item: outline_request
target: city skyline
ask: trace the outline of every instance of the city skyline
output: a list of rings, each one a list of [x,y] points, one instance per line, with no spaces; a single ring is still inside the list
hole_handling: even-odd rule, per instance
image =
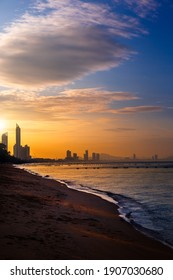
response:
[[[30,147],[28,145],[22,146],[21,143],[21,129],[19,125],[17,124],[16,123],[15,138],[15,143],[13,147],[13,154],[12,154],[15,158],[23,160],[27,160],[31,159],[30,152]],[[5,145],[5,149],[9,152],[8,145],[9,144],[8,137],[8,132],[6,132],[2,134],[1,139],[1,143]]]
[[[0,134],[8,132],[8,141],[9,151],[13,154],[13,145],[15,137],[15,124],[19,123],[22,128],[22,141],[29,144],[32,148],[32,157],[63,158],[68,149],[82,155],[85,150],[121,157],[131,157],[134,153],[140,157],[150,157],[158,154],[160,159],[173,156],[173,126],[172,122],[173,114],[173,82],[172,78],[173,64],[173,32],[172,28],[173,20],[173,7],[170,0],[123,1],[111,0],[106,1],[98,0],[69,0],[13,1],[5,0],[0,5],[0,76],[1,80],[0,93]]]
[[[65,153],[64,157],[55,157],[51,158],[43,157],[40,158],[36,156],[32,157],[30,154],[30,148],[28,145],[22,146],[21,143],[21,130],[20,126],[16,123],[15,138],[16,141],[13,147],[13,156],[22,160],[29,160],[33,159],[42,160],[46,159],[55,160],[76,161],[81,161],[81,160],[85,162],[89,161],[93,161],[97,162],[101,160],[103,161],[106,160],[110,161],[118,159],[128,160],[139,161],[143,159],[157,161],[159,160],[172,158],[171,156],[167,158],[159,158],[158,154],[151,155],[143,157],[140,156],[135,154],[127,155],[125,157],[117,156],[109,154],[106,154],[100,151],[99,153],[97,152],[87,150],[83,151],[82,155],[75,151],[76,152],[69,150],[69,149],[65,151]],[[0,143],[4,144],[6,146],[6,150],[10,152],[8,148],[9,141],[8,140],[8,132],[6,132],[1,135],[1,141]]]

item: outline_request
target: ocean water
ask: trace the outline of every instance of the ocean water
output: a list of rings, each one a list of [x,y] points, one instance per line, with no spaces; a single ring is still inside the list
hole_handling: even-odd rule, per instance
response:
[[[118,205],[120,216],[132,224],[137,229],[173,247],[173,169],[171,168],[122,168],[114,168],[114,164],[103,164],[98,167],[90,165],[78,165],[40,164],[28,164],[21,166],[31,172],[37,173],[48,178],[53,178],[57,180],[65,182],[68,187],[76,189],[80,191],[89,192],[93,193]]]

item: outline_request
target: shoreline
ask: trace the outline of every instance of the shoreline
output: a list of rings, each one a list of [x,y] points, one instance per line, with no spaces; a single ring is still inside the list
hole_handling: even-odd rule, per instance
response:
[[[96,195],[68,188],[65,184],[52,179],[45,178],[38,175],[34,175],[22,169],[16,168],[10,165],[0,165],[0,221],[1,225],[0,236],[0,259],[8,260],[9,259],[36,259],[40,260],[44,259],[81,260],[117,259],[121,260],[136,259],[173,259],[173,250],[162,243],[143,234],[137,230],[129,223],[125,221],[119,216],[118,209],[116,205],[101,198]]]
[[[157,234],[154,230],[146,228],[139,224],[134,220],[130,218],[130,214],[131,212],[126,215],[125,214],[121,212],[121,207],[118,200],[107,194],[107,192],[101,190],[93,189],[88,188],[88,190],[79,188],[75,188],[75,185],[71,185],[70,186],[69,181],[65,181],[58,179],[55,178],[47,174],[46,175],[42,175],[32,170],[25,168],[22,164],[22,167],[18,166],[19,165],[14,165],[15,167],[23,170],[31,174],[38,176],[40,176],[45,179],[50,180],[54,180],[59,183],[62,184],[64,184],[68,189],[72,189],[80,192],[87,193],[92,195],[97,196],[106,201],[111,203],[115,206],[117,207],[118,214],[120,219],[122,219],[133,227],[135,230],[148,237],[159,242],[165,246],[169,247],[169,248],[173,249],[173,245],[172,244],[165,241],[164,240],[164,239],[159,238]],[[112,193],[114,197],[116,194],[115,195]]]

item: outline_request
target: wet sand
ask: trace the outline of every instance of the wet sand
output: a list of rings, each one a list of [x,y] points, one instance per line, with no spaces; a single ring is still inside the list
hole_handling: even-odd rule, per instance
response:
[[[51,260],[72,260],[117,259],[121,260],[124,259],[147,259],[173,259],[173,250],[159,242],[145,236],[139,232],[119,217],[116,205],[113,204],[91,194],[84,193],[69,189],[65,185],[55,181],[30,174],[23,170],[17,169],[9,165],[0,165],[0,260],[14,260],[18,259],[23,260]]]

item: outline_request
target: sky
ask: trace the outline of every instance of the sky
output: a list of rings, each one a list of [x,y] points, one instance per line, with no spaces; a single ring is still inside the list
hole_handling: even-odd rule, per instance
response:
[[[15,132],[16,122],[21,127],[22,135],[22,145],[28,144],[31,148],[32,157],[64,158],[67,149],[81,156],[87,148],[90,154],[94,152],[109,154],[116,156],[131,157],[135,153],[137,157],[151,157],[156,154],[161,158],[173,155],[173,66],[173,4],[171,0],[110,0],[106,1],[100,0],[38,0],[0,0],[0,134],[8,132],[9,138],[9,149],[12,155],[15,142]]]

